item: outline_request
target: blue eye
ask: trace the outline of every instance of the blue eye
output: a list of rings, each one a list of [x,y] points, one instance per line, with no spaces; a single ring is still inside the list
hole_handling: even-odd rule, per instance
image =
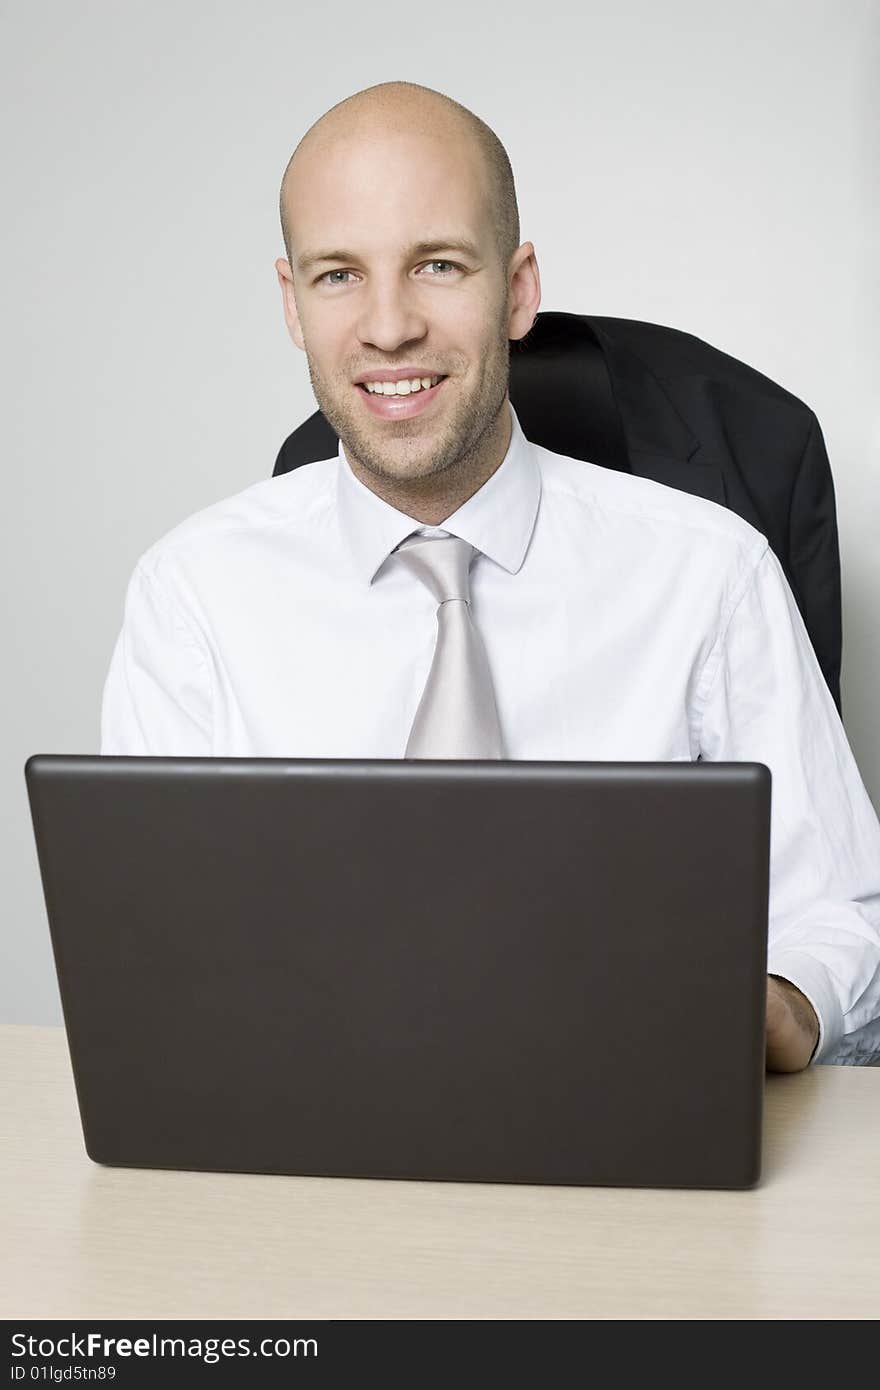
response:
[[[318,277],[318,283],[325,283],[330,284],[328,277],[336,275],[342,276],[352,274],[347,270],[331,270]],[[426,263],[426,266],[446,266],[451,268],[451,270],[460,269],[455,263],[445,260],[433,260]],[[428,278],[448,278],[449,271],[433,275]],[[344,282],[337,281],[332,283],[339,284]]]

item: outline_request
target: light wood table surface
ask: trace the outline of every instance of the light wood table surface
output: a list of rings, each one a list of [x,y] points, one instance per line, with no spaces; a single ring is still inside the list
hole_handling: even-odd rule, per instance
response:
[[[84,1150],[64,1030],[4,1025],[0,1035],[0,1318],[338,1318],[440,1319],[875,1318],[880,1314],[880,1068],[822,1067],[767,1079],[763,1176],[759,1187],[741,1193],[294,1177],[105,1168],[91,1162]]]

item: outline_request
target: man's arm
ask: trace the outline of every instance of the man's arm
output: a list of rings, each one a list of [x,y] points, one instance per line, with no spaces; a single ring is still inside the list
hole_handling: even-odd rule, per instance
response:
[[[773,1069],[796,1070],[815,1060],[866,1062],[880,1056],[880,825],[864,786],[837,711],[781,565],[766,541],[752,553],[730,595],[717,640],[701,675],[696,700],[702,705],[701,756],[714,761],[764,762],[772,774],[768,943],[768,979],[767,1023],[767,1065]]]
[[[813,637],[818,660],[837,708],[841,710],[840,681],[840,658],[842,645],[840,564],[834,486],[824,438],[818,419],[810,412],[811,424],[790,502],[789,558],[794,591],[808,631]]]
[[[123,626],[116,641],[104,687],[101,714],[101,754],[143,756],[210,756],[212,751],[212,683],[209,657],[203,640],[193,629],[174,600],[154,575],[137,565],[126,592]]]

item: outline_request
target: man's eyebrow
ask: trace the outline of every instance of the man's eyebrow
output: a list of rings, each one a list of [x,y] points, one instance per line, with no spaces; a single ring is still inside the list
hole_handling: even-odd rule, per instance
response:
[[[404,249],[403,254],[408,257],[429,255],[444,251],[454,251],[473,259],[479,259],[479,249],[471,239],[464,237],[445,238],[419,241]],[[296,258],[297,268],[302,272],[321,262],[358,261],[357,253],[345,250],[327,250],[323,251],[305,252]]]

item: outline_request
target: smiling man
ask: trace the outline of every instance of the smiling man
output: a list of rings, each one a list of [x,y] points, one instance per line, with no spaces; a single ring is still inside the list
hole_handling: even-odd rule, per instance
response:
[[[508,396],[509,343],[529,332],[541,300],[534,245],[521,244],[511,165],[496,135],[465,107],[430,89],[393,81],[356,94],[331,109],[302,137],[281,181],[281,216],[287,258],[276,261],[288,331],[306,357],[315,400],[340,440],[338,456],[265,480],[190,517],[145,551],[134,570],[104,692],[102,754],[363,758],[425,757],[651,761],[709,759],[765,762],[773,773],[767,1045],[767,1067],[795,1071],[813,1060],[863,1063],[880,1057],[880,828],[783,570],[764,536],[727,508],[646,479],[555,454],[526,440]]]
[[[306,134],[292,157],[281,185],[281,212],[288,259],[276,261],[288,327],[295,343],[306,353],[312,386],[321,411],[346,445],[346,457],[355,476],[387,502],[424,523],[444,520],[487,481],[505,458],[512,434],[508,402],[509,340],[525,336],[540,304],[540,281],[532,243],[519,244],[519,225],[511,172],[502,146],[464,110],[424,89],[391,82],[353,97],[331,110]]]

